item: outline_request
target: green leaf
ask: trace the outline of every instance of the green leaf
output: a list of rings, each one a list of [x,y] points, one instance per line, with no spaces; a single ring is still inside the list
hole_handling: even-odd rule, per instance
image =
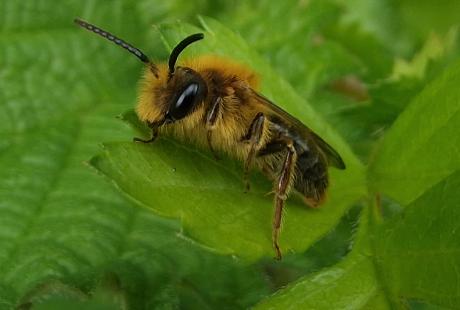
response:
[[[380,96],[391,102],[391,105],[402,108],[406,106],[409,101],[404,99],[409,99],[407,95],[415,95],[423,89],[423,87],[434,79],[447,68],[454,64],[458,57],[460,50],[460,32],[458,27],[454,27],[443,37],[433,33],[429,36],[418,52],[414,55],[410,61],[397,58],[395,64],[391,77],[386,81],[377,86],[377,91],[381,93]],[[398,95],[398,93],[403,95],[402,99]],[[398,92],[393,92],[396,88]]]
[[[113,271],[120,278],[130,309],[144,309],[166,298],[185,304],[195,302],[213,309],[222,303],[234,308],[245,308],[257,301],[267,290],[261,274],[248,267],[242,267],[229,258],[216,256],[182,236],[178,223],[157,218],[150,211],[136,208],[84,163],[96,152],[101,141],[127,141],[132,139],[133,131],[114,118],[121,112],[133,106],[136,86],[141,69],[136,59],[120,49],[75,26],[72,21],[78,15],[128,39],[136,45],[141,41],[145,46],[151,43],[143,39],[150,26],[138,19],[141,9],[135,1],[121,0],[112,2],[68,1],[61,6],[52,1],[29,3],[22,1],[9,1],[1,3],[0,44],[0,308],[12,309],[43,285],[58,281],[90,295],[103,274]],[[40,291],[36,296],[38,300],[46,294]]]
[[[369,207],[363,210],[360,220],[360,224],[351,253],[341,262],[334,266],[305,277],[291,284],[259,303],[255,309],[385,309],[402,307],[412,300],[416,300],[423,305],[427,304],[453,308],[459,303],[460,291],[457,285],[460,277],[458,273],[460,259],[459,254],[460,240],[457,220],[460,212],[457,207],[459,195],[457,190],[460,186],[460,172],[456,172],[429,190],[422,196],[405,208],[403,212],[379,226],[376,220],[375,208],[371,213]]]
[[[167,217],[180,218],[186,234],[220,253],[232,254],[251,260],[273,255],[271,244],[272,198],[265,195],[273,187],[259,175],[254,179],[251,193],[243,194],[242,171],[241,164],[226,160],[216,162],[208,152],[199,151],[193,146],[180,144],[169,139],[156,142],[151,146],[128,143],[106,144],[103,154],[95,157],[91,163],[116,183],[118,187],[136,201]],[[288,208],[284,220],[284,227],[281,239],[281,246],[286,254],[292,251],[303,251],[327,232],[332,229],[347,209],[364,194],[363,167],[345,144],[312,109],[309,105],[296,95],[292,88],[270,69],[268,65],[239,37],[212,19],[202,19],[203,25],[207,31],[205,40],[196,45],[200,51],[230,57],[251,66],[263,77],[262,84],[263,93],[298,117],[311,127],[339,150],[347,165],[347,170],[338,172],[331,169],[332,181],[329,200],[324,207],[317,210],[309,209],[297,200],[291,199],[287,202]],[[199,30],[183,24],[175,24],[164,28],[163,33],[168,46],[172,46],[186,35]]]
[[[369,234],[369,210],[367,207],[362,213],[358,231],[352,251],[344,260],[334,266],[305,277],[289,285],[258,304],[254,309],[372,309],[389,309],[388,303],[381,288],[375,269],[371,254],[371,250]]]
[[[360,225],[350,254],[340,263],[300,279],[260,302],[255,309],[378,309],[401,308],[416,303],[419,307],[436,309],[440,307],[455,308],[460,300],[460,288],[455,284],[459,282],[460,248],[459,224],[457,220],[460,216],[460,211],[457,207],[460,196],[458,192],[460,185],[460,172],[457,171],[430,189],[390,220],[382,223],[377,213],[378,209],[364,209],[360,218]]]
[[[401,25],[401,18],[400,13],[397,8],[397,2],[390,0],[352,0],[344,1],[340,1],[343,6],[344,13],[341,17],[342,22],[346,24],[357,24],[366,32],[370,34],[395,54],[407,54],[413,46],[413,38],[408,36],[405,30]]]
[[[374,81],[386,77],[391,71],[394,59],[392,54],[390,52],[375,36],[368,32],[364,31],[362,25],[355,23],[351,24],[343,23],[337,23],[329,26],[325,31],[325,35],[332,40],[333,40],[342,45],[347,52],[359,60],[362,65],[362,72],[358,71],[354,73],[364,77],[368,81]]]
[[[404,212],[384,224],[375,238],[376,258],[381,276],[384,280],[394,302],[398,302],[401,297],[408,299],[421,300],[425,302],[450,308],[456,308],[460,302],[460,288],[457,284],[460,280],[460,232],[459,225],[460,211],[458,207],[460,182],[460,171],[457,171],[427,191],[420,197],[405,208]]]
[[[445,0],[437,1],[436,4],[428,0],[417,1],[413,0],[396,1],[395,3],[401,17],[401,24],[412,37],[417,37],[423,39],[431,32],[436,32],[441,34],[445,32],[453,25],[459,25],[459,19],[460,3],[456,1]]]
[[[451,67],[429,84],[425,88],[420,94],[416,96],[387,133],[370,168],[369,177],[372,189],[386,194],[403,204],[407,204],[414,200],[429,188],[455,171],[460,168],[460,152],[458,148],[460,141],[460,95],[460,61],[456,60]]]
[[[386,76],[391,70],[393,60],[391,54],[371,34],[364,32],[358,24],[349,25],[341,22],[341,18],[343,14],[342,6],[335,1],[317,1],[301,2],[293,0],[284,1],[274,6],[272,1],[263,0],[254,2],[247,1],[238,6],[226,20],[227,24],[237,29],[241,29],[240,33],[251,43],[251,47],[270,59],[271,64],[290,82],[299,93],[310,98],[315,91],[334,80],[350,74],[362,76],[368,79],[373,79]],[[320,108],[321,106],[312,99],[311,103]],[[266,30],[270,28],[270,36],[266,35]],[[263,19],[258,18],[261,14],[265,15]]]
[[[340,100],[337,95],[333,96],[323,91],[318,94],[323,96],[316,95],[314,99],[323,107],[328,106],[336,107],[330,113],[332,122],[344,136],[357,153],[364,156],[362,161],[367,162],[372,151],[375,143],[393,123],[399,115],[414,98],[431,82],[453,64],[459,52],[459,34],[456,28],[443,38],[432,35],[410,62],[403,61],[399,59],[390,77],[368,86],[369,102],[347,102],[341,105],[337,104],[332,105],[331,102]],[[401,63],[405,64],[401,68]]]
[[[357,74],[363,73],[365,69],[359,58],[352,54],[336,41],[330,39],[323,29],[335,26],[339,15],[338,5],[330,1],[311,1],[307,4],[292,0],[284,1],[275,7],[271,1],[247,2],[232,13],[233,17],[228,19],[228,23],[242,29],[243,36],[248,40],[257,43],[250,46],[260,53],[267,56],[277,71],[283,75],[300,94],[309,98],[316,89],[344,75],[353,73]],[[262,11],[265,17],[262,22],[258,17]],[[270,29],[270,36],[266,35],[266,29]],[[317,104],[313,100],[311,104]]]
[[[263,300],[259,307],[287,308],[294,305],[370,309],[407,308],[420,309],[456,308],[459,303],[458,276],[458,199],[459,177],[458,154],[459,52],[458,27],[458,4],[454,1],[372,0],[248,1],[170,0],[63,1],[62,5],[50,0],[32,1],[11,0],[0,3],[0,309],[26,308],[41,309],[185,308],[190,309],[247,309],[272,292],[276,295]],[[225,158],[216,162],[208,151],[164,137],[151,146],[132,144],[133,131],[114,117],[135,106],[137,85],[143,66],[124,50],[72,24],[77,16],[103,27],[143,50],[154,61],[167,59],[171,47],[186,35],[201,29],[178,23],[160,28],[162,37],[152,27],[168,21],[194,22],[197,13],[214,17],[228,28],[210,19],[201,19],[207,39],[189,47],[183,57],[213,52],[236,60],[255,69],[262,79],[262,92],[320,134],[342,154],[349,168],[345,171],[332,170],[329,204],[318,210],[307,209],[295,196],[288,199],[281,242],[286,255],[282,262],[274,262],[270,243],[272,198],[264,195],[273,187],[259,172],[252,175],[252,192],[243,194],[241,164]],[[381,206],[385,217],[368,221],[365,209],[356,240],[350,241],[359,208],[348,209],[375,190],[398,200]],[[128,194],[129,200],[85,163],[97,152],[103,153],[92,161],[103,167]],[[122,117],[144,135],[146,129],[132,111]],[[220,253],[233,254],[250,260],[266,257],[254,265]],[[403,113],[377,149],[373,147],[401,113]],[[349,79],[358,83],[358,88],[336,88]],[[371,162],[369,174],[349,147],[365,162]],[[140,208],[131,200],[137,200],[150,208]],[[178,220],[159,218],[153,211]],[[172,206],[184,200],[180,210]]]

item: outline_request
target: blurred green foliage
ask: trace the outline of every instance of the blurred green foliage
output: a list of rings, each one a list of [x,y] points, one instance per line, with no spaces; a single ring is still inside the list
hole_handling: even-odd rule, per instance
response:
[[[0,2],[0,201],[0,310],[19,307],[38,309],[152,309],[156,308],[223,309],[247,308],[257,304],[260,309],[352,308],[363,309],[457,307],[460,301],[459,276],[459,176],[460,47],[458,29],[460,1],[366,0],[208,1],[204,0],[24,1],[14,0]],[[238,197],[238,179],[210,160],[208,177],[221,178],[221,193],[230,212],[218,208],[219,199],[204,192],[202,207],[188,213],[182,222],[159,217],[150,210],[135,205],[140,201],[162,215],[181,218],[173,199],[174,185],[162,193],[134,172],[138,155],[153,160],[168,150],[178,155],[168,159],[178,167],[186,165],[182,149],[196,157],[209,158],[208,153],[162,139],[156,151],[129,143],[136,132],[115,117],[134,107],[141,65],[124,51],[74,26],[73,19],[80,16],[126,39],[162,62],[169,52],[162,42],[173,44],[196,27],[205,27],[209,40],[190,52],[229,55],[254,68],[262,76],[262,92],[331,141],[351,164],[345,174],[333,170],[330,205],[314,214],[290,198],[282,243],[290,250],[282,262],[274,262],[269,255],[271,201],[260,193],[270,184],[255,174],[255,192],[239,201],[248,213],[239,220],[229,196]],[[145,162],[144,170],[160,168],[154,177],[165,183],[175,179],[168,166]],[[232,224],[242,232],[234,238],[217,225],[235,215]],[[85,163],[96,154],[91,163],[118,185],[118,190]],[[196,176],[183,167],[182,180]],[[113,174],[116,165],[125,169],[126,175]],[[234,187],[236,194],[226,195],[226,187]],[[136,192],[126,187],[129,183],[137,184]],[[124,150],[133,156],[127,157],[120,153]]]

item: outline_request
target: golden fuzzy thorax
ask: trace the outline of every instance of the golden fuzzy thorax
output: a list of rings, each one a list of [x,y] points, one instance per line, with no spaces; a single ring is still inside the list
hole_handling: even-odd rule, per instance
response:
[[[249,92],[249,88],[258,89],[258,80],[256,74],[243,66],[215,56],[205,56],[182,62],[180,66],[190,68],[200,74],[206,83],[208,90],[208,95],[195,111],[183,119],[171,124],[161,126],[159,130],[160,135],[164,134],[172,136],[179,140],[191,142],[203,147],[207,147],[206,111],[210,108],[212,94],[218,92],[222,98],[221,111],[212,130],[211,142],[214,150],[218,150],[243,161],[249,152],[249,145],[241,141],[246,134],[256,114],[260,111],[259,104],[254,102]],[[156,78],[149,68],[146,68],[140,90],[138,103],[136,111],[140,120],[145,122],[156,123],[162,120],[168,108],[168,103],[175,90],[173,79],[167,87],[168,69],[165,64],[159,64],[158,69],[158,78]],[[262,141],[268,138],[263,136]],[[264,130],[267,134],[269,130]]]

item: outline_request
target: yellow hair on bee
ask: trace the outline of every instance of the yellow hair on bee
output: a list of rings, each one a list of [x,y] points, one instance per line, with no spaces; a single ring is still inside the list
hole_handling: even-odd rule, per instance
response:
[[[245,66],[241,64],[225,58],[214,55],[206,55],[195,58],[189,59],[184,61],[184,65],[191,68],[200,73],[210,70],[218,71],[222,76],[233,76],[237,77],[242,80],[246,81],[252,89],[257,90],[259,86],[259,79],[255,72]]]
[[[154,122],[159,119],[164,115],[164,111],[158,108],[159,102],[166,100],[169,95],[165,86],[168,79],[168,68],[166,64],[157,64],[158,72],[158,78],[153,74],[148,66],[146,66],[140,87],[138,102],[136,109],[137,114],[140,120],[146,122]],[[256,90],[258,89],[259,80],[256,74],[251,70],[240,64],[218,56],[209,55],[199,57],[190,59],[184,61],[183,65],[192,69],[201,74],[212,71],[219,72],[220,75],[230,77],[238,77],[242,80],[247,82],[248,86]],[[222,90],[230,95],[233,90],[229,88]]]
[[[222,107],[223,113],[227,115],[235,115],[239,117],[219,117],[213,127],[213,132],[217,132],[217,139],[212,140],[215,149],[228,154],[240,160],[244,160],[249,151],[249,146],[240,146],[236,145],[245,134],[258,111],[257,106],[248,103],[244,103],[237,92],[239,88],[248,89],[257,89],[259,80],[257,75],[245,66],[235,62],[218,56],[207,55],[182,61],[180,66],[187,67],[193,70],[202,76],[207,85],[208,89],[212,89],[216,83],[223,86],[219,90],[223,98]],[[174,86],[168,88],[168,67],[162,63],[158,67],[158,79],[147,66],[145,70],[139,93],[139,99],[136,111],[141,121],[153,123],[157,122],[165,116],[167,106],[166,101],[170,99],[177,90]],[[172,136],[182,141],[191,142],[205,148],[208,144],[207,129],[204,125],[205,114],[206,110],[204,106],[186,117],[186,119],[177,121],[174,126],[165,126],[160,129],[160,133]],[[264,130],[263,142],[269,139],[269,130]]]
[[[157,101],[162,99],[157,97],[162,94],[166,95],[165,90],[165,85],[168,78],[168,69],[166,63],[157,65],[158,70],[157,72],[158,76],[157,78],[151,70],[149,66],[146,66],[143,77],[140,83],[140,88],[138,98],[138,104],[136,108],[136,112],[138,116],[141,121],[146,122],[155,120],[159,119],[163,116],[163,112],[159,109],[156,109],[155,106]]]

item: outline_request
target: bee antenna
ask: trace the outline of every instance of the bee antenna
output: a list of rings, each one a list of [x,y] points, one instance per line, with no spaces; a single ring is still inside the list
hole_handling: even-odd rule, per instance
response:
[[[187,37],[184,39],[179,43],[177,45],[173,50],[170,55],[168,64],[169,66],[169,73],[170,75],[174,73],[175,69],[175,64],[180,53],[189,45],[204,38],[204,34],[202,33],[197,33]]]
[[[152,71],[157,78],[158,76],[158,70],[157,68],[142,51],[123,40],[108,32],[94,25],[77,18],[73,21],[78,25],[101,36],[114,43],[129,51],[129,52],[133,54],[143,62],[149,65]]]

